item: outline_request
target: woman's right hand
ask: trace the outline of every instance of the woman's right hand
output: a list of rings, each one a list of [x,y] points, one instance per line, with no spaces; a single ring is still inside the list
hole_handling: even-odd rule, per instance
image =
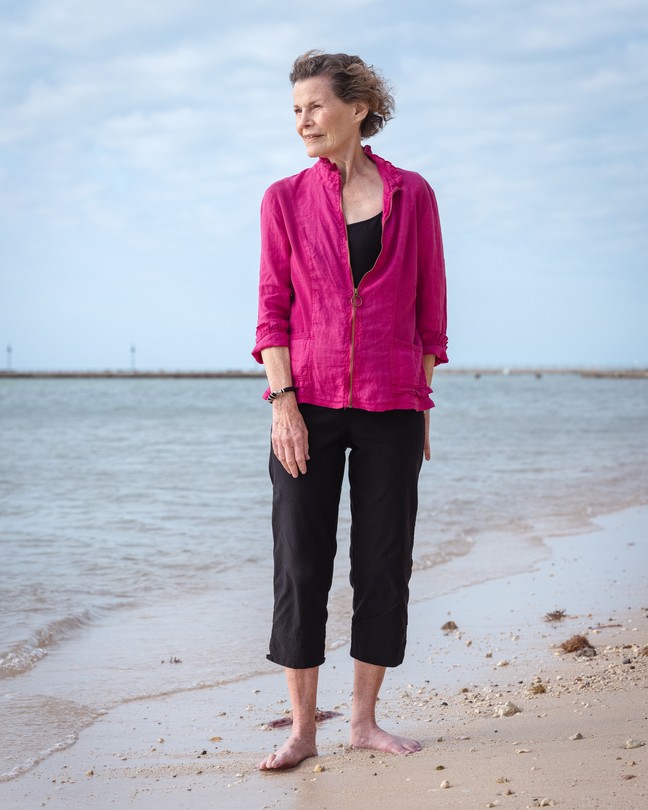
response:
[[[308,452],[308,432],[303,418],[297,406],[296,397],[290,392],[279,396],[271,405],[273,410],[272,427],[272,448],[277,458],[288,473],[295,478],[307,472],[306,462],[310,459]]]

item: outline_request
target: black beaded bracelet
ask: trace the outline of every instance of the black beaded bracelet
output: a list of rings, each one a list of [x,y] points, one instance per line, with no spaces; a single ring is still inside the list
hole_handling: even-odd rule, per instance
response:
[[[271,404],[277,398],[285,393],[292,392],[296,392],[297,388],[293,386],[288,386],[278,390],[270,392],[268,396],[267,401]]]

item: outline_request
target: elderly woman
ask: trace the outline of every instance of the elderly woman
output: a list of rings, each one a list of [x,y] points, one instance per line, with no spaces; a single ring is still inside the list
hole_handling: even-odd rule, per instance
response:
[[[269,385],[266,395],[272,407],[272,447],[269,472],[273,485],[274,586],[275,602],[268,659],[285,668],[293,716],[292,734],[284,745],[261,762],[260,769],[285,769],[317,754],[315,721],[319,666],[324,662],[328,595],[333,575],[339,503],[347,450],[352,522],[350,548],[353,607],[350,653],[355,660],[350,742],[355,747],[405,754],[420,750],[420,743],[390,734],[376,725],[375,706],[386,668],[400,665],[404,656],[419,472],[423,457],[430,459],[429,432],[430,387],[434,365],[447,361],[445,270],[437,208],[433,190],[419,174],[399,169],[362,146],[362,140],[377,134],[392,115],[394,103],[382,76],[356,56],[311,51],[296,59],[291,73],[296,129],[315,165],[273,184],[264,195],[261,213],[262,235],[258,325],[254,357],[265,364]]]

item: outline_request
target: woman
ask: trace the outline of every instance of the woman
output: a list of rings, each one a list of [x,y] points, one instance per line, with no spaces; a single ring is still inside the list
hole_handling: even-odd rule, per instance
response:
[[[355,661],[350,744],[398,754],[420,751],[420,743],[387,733],[376,725],[375,705],[386,668],[401,664],[404,655],[418,479],[422,458],[430,459],[429,432],[430,386],[434,365],[447,361],[445,274],[437,207],[432,190],[419,174],[398,169],[363,146],[361,141],[379,132],[392,114],[394,102],[383,79],[357,56],[311,51],[296,59],[291,74],[297,131],[315,165],[272,185],[264,195],[261,212],[262,240],[257,341],[252,355],[265,365],[269,386],[266,395],[273,409],[270,473],[273,484],[274,585],[275,601],[269,659],[285,667],[293,715],[292,733],[285,745],[258,764],[261,769],[287,768],[317,754],[315,718],[319,666],[324,662],[327,600],[333,573],[339,500],[348,448],[352,522],[350,555],[353,602],[351,654]]]

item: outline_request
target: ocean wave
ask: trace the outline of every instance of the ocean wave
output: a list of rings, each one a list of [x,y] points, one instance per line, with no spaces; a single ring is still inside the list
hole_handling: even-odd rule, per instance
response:
[[[95,622],[101,610],[95,609],[87,609],[75,615],[68,616],[51,622],[44,627],[38,630],[28,639],[19,642],[6,651],[0,651],[0,679],[13,677],[29,671],[48,654],[49,650]]]
[[[444,564],[455,558],[464,556],[470,553],[475,544],[471,537],[464,537],[440,543],[434,550],[417,555],[413,562],[413,570],[414,572],[433,568]]]
[[[0,774],[0,783],[11,781],[26,773],[55,752],[67,749],[77,742],[81,731],[89,726],[105,712],[68,700],[42,695],[21,695],[8,693],[3,696],[3,720],[0,739],[7,754],[5,768]],[[24,722],[26,709],[30,712],[32,718],[26,730]]]
[[[52,754],[70,747],[78,741],[78,733],[70,733],[62,740],[33,756],[28,757],[8,771],[0,773],[0,783],[10,781],[26,773],[32,769],[45,759]]]

